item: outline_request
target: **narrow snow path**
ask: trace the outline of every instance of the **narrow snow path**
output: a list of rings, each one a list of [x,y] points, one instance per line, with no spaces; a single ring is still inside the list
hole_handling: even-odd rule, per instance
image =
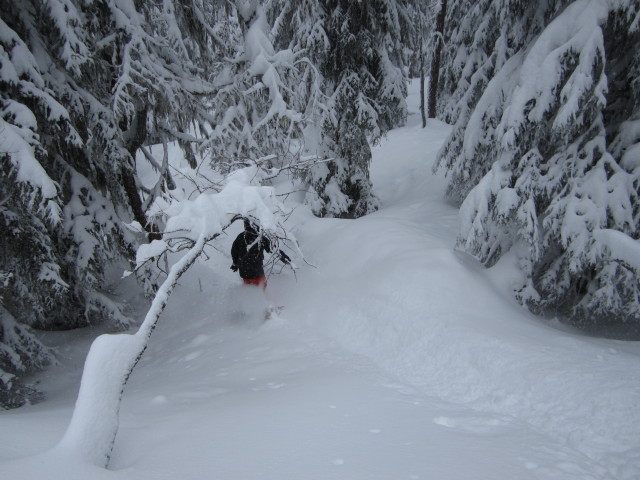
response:
[[[345,349],[373,360],[376,365],[426,394],[472,408],[476,412],[499,415],[527,425],[563,446],[560,452],[574,451],[599,464],[588,472],[595,478],[608,475],[618,479],[634,479],[640,476],[640,353],[639,343],[593,339],[555,328],[524,311],[510,296],[509,287],[518,276],[514,258],[508,258],[488,273],[472,259],[453,251],[457,224],[457,210],[442,199],[442,179],[431,175],[431,165],[448,127],[434,120],[426,131],[421,131],[415,124],[395,131],[375,150],[372,177],[384,204],[380,212],[354,222],[313,222],[302,237],[306,250],[321,267],[303,277],[304,288],[292,294],[286,302],[293,318],[305,318],[308,325],[318,329]],[[444,424],[465,425],[465,421],[451,421]]]

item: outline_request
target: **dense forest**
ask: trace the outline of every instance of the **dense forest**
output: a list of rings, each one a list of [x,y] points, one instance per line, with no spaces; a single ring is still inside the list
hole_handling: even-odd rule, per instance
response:
[[[10,408],[38,400],[40,393],[22,378],[52,361],[56,354],[39,340],[37,331],[79,328],[100,323],[125,330],[131,323],[126,306],[111,294],[113,271],[133,270],[138,247],[165,235],[166,220],[153,205],[172,196],[173,182],[166,155],[170,143],[178,143],[191,164],[224,176],[250,163],[269,164],[269,168],[304,165],[295,171],[305,188],[305,202],[317,216],[357,218],[375,211],[379,204],[369,177],[371,146],[406,120],[407,79],[422,76],[429,78],[431,114],[455,126],[438,159],[438,169],[447,173],[448,196],[461,206],[458,248],[490,268],[507,255],[516,255],[526,280],[514,293],[519,301],[535,313],[559,318],[590,333],[621,338],[640,338],[640,201],[640,52],[631,46],[640,44],[640,7],[635,0],[484,0],[398,1],[298,0],[236,0],[232,2],[128,0],[0,0],[0,225],[0,406]],[[135,160],[142,155],[159,173],[159,182],[152,189],[141,185]],[[153,296],[160,272],[151,267],[134,269],[140,289]],[[163,157],[154,156],[150,145],[162,145]]]

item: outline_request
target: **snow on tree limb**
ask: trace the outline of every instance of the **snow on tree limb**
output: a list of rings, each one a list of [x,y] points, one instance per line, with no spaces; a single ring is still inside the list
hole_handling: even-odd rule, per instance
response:
[[[120,404],[126,383],[142,355],[166,305],[181,276],[196,262],[209,242],[213,241],[237,220],[243,218],[250,218],[260,224],[261,229],[276,236],[284,231],[284,239],[294,240],[282,226],[278,218],[284,211],[272,188],[259,185],[260,177],[255,166],[238,170],[229,175],[225,185],[220,192],[201,193],[192,199],[156,199],[156,206],[166,217],[166,230],[162,239],[141,245],[138,250],[137,261],[138,268],[168,252],[185,253],[170,267],[166,278],[157,291],[143,322],[135,334],[103,335],[95,340],[86,359],[80,390],[70,425],[57,448],[72,452],[87,461],[101,467],[107,467],[118,429]]]
[[[4,175],[0,191],[0,244],[5,252],[0,270],[13,271],[13,277],[0,293],[13,300],[5,306],[19,323],[44,328],[72,328],[103,320],[123,323],[122,308],[109,295],[107,283],[108,266],[115,261],[130,261],[136,245],[145,235],[134,235],[123,226],[135,219],[150,235],[158,235],[147,219],[133,169],[133,156],[150,138],[169,141],[178,137],[187,151],[193,150],[182,134],[211,120],[202,102],[215,91],[207,75],[220,51],[210,48],[214,30],[208,27],[226,7],[216,2],[163,0],[158,2],[123,0],[26,0],[0,3],[0,168]],[[147,201],[163,189],[160,184]]]
[[[506,252],[517,246],[525,281],[516,294],[520,301],[539,313],[558,315],[590,331],[609,327],[634,332],[640,319],[640,271],[635,263],[628,263],[629,244],[639,236],[638,223],[637,161],[630,159],[640,138],[634,128],[638,110],[637,91],[637,56],[620,50],[618,38],[631,42],[635,35],[630,22],[638,6],[626,1],[576,0],[552,16],[556,4],[543,5],[486,0],[484,9],[470,10],[459,23],[464,23],[484,12],[483,26],[472,33],[468,44],[460,45],[449,71],[461,76],[460,98],[456,92],[447,109],[459,113],[457,125],[439,155],[439,166],[448,168],[448,195],[462,200],[460,231],[457,247],[477,257],[485,266],[493,266]],[[541,31],[525,43],[524,38],[511,40],[510,35],[520,27],[512,26],[512,18],[521,8],[527,14],[519,16],[517,22],[536,25]],[[546,25],[538,24],[547,15],[553,18]],[[465,2],[453,2],[454,13]],[[625,81],[633,90],[619,89]],[[621,235],[603,234],[615,230]]]
[[[146,350],[149,339],[179,279],[198,258],[207,243],[220,233],[207,237],[203,231],[188,252],[172,266],[166,279],[160,287],[143,322],[135,334],[102,335],[93,342],[85,363],[80,389],[70,424],[58,448],[70,451],[96,466],[107,468],[119,425],[119,411],[124,388],[133,370]]]

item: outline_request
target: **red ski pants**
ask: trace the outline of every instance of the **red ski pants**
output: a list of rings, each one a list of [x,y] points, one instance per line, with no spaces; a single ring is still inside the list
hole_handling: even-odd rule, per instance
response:
[[[243,279],[243,283],[246,285],[249,285],[262,286],[263,290],[265,290],[267,286],[267,280],[266,276],[263,275],[262,277],[254,279]]]

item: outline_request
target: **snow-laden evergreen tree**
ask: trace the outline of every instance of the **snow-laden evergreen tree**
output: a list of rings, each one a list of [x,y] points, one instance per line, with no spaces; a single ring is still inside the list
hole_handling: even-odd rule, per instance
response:
[[[338,1],[328,1],[327,32],[330,48],[321,68],[327,87],[326,93],[328,97],[327,112],[322,120],[321,141],[324,156],[334,157],[335,161],[320,167],[312,173],[312,187],[308,198],[315,211],[322,215],[359,217],[377,208],[377,201],[371,191],[369,172],[371,154],[368,140],[375,142],[390,129],[403,123],[406,117],[406,88],[402,68],[402,48],[400,43],[398,9],[396,2],[391,1],[369,2]]]
[[[517,298],[535,312],[562,318],[583,329],[608,335],[640,335],[640,283],[638,193],[640,179],[637,118],[640,104],[638,68],[640,57],[634,47],[639,38],[639,8],[637,2],[625,1],[576,0],[563,8],[553,3],[485,2],[484,16],[472,8],[461,19],[462,24],[478,18],[480,28],[458,47],[448,66],[449,86],[458,79],[468,90],[454,89],[445,111],[446,118],[458,117],[454,130],[438,159],[449,175],[449,195],[463,200],[458,247],[470,253],[487,266],[494,265],[507,251],[514,249],[526,278],[517,291]],[[532,32],[523,43],[522,32]],[[454,1],[454,11],[461,6]]]
[[[0,169],[0,242],[1,246],[0,281],[0,406],[18,406],[29,389],[21,386],[16,376],[47,362],[47,351],[35,338],[28,328],[73,328],[108,317],[115,325],[129,322],[120,305],[110,297],[106,269],[115,262],[131,258],[138,240],[123,225],[134,219],[152,232],[144,212],[135,175],[134,156],[152,130],[161,135],[177,136],[198,112],[199,96],[211,91],[203,79],[211,33],[206,29],[207,4],[198,0],[187,6],[179,2],[134,2],[130,0],[67,0],[29,1],[0,3]]]
[[[275,1],[269,2],[269,10],[277,45],[288,45],[295,51],[303,51],[315,67],[320,79],[308,81],[321,86],[322,98],[314,97],[311,110],[307,108],[308,121],[304,139],[306,151],[333,160],[319,165],[308,174],[309,189],[306,201],[315,213],[322,216],[358,217],[377,208],[377,200],[370,190],[369,167],[371,156],[369,142],[375,142],[390,129],[403,123],[406,117],[406,81],[403,69],[403,48],[400,25],[401,6],[394,0],[364,2],[303,0],[291,2]]]
[[[469,192],[490,169],[493,159],[495,119],[500,117],[504,103],[500,86],[496,91],[496,99],[490,99],[484,94],[490,80],[500,72],[506,77],[510,72],[503,69],[506,61],[518,52],[527,47],[564,5],[568,4],[571,0],[545,0],[538,2],[499,0],[483,0],[477,1],[460,0],[448,2],[444,33],[443,68],[440,75],[440,85],[437,91],[438,114],[445,121],[454,125],[454,130],[438,161],[438,166],[446,168],[449,180],[447,195],[460,203]],[[471,118],[482,96],[488,104],[485,109],[497,109],[492,114],[483,116],[481,112]],[[471,144],[469,140],[473,141],[473,148],[465,146]]]
[[[256,0],[238,0],[228,7],[227,16],[220,18],[219,28],[224,31],[225,39],[224,53],[212,67],[216,94],[207,105],[210,113],[210,128],[205,130],[206,139],[201,148],[209,153],[214,164],[226,166],[231,169],[242,165],[244,161],[274,156],[282,163],[296,151],[295,143],[301,139],[304,120],[305,99],[300,93],[299,87],[306,60],[300,51],[296,52],[287,48],[275,49],[270,40],[270,28],[263,6]]]
[[[403,8],[399,9],[399,18],[404,56],[404,65],[409,78],[419,78],[421,74],[425,70],[424,66],[428,52],[428,48],[427,44],[432,31],[433,23],[433,4],[438,0],[431,0],[427,1],[409,1],[403,2]]]

